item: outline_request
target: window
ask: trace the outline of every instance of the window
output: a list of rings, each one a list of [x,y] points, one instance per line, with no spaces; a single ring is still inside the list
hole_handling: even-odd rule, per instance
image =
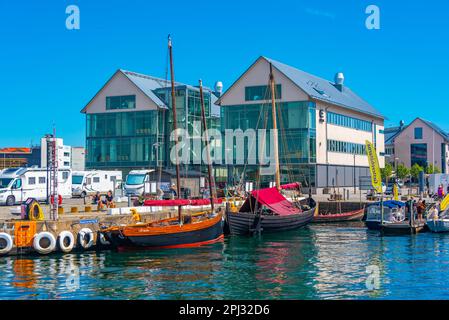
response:
[[[414,138],[417,139],[423,139],[423,128],[421,127],[417,127],[415,128],[414,129]]]
[[[347,154],[365,155],[366,153],[366,148],[364,144],[359,144],[355,143],[338,141],[334,140],[328,140],[327,143],[327,150],[330,152],[349,153]]]
[[[28,182],[29,185],[35,185],[36,183],[36,178],[34,177],[29,177]]]
[[[135,109],[136,107],[136,96],[134,95],[129,95],[127,96],[118,96],[106,97],[106,110],[127,109]]]
[[[411,165],[417,164],[423,167],[427,167],[427,144],[423,143],[419,144],[411,144]]]
[[[63,172],[62,175],[63,180],[67,180],[69,176],[69,172]]]
[[[70,157],[70,153],[68,152],[64,152],[64,157]]]
[[[94,177],[93,179],[93,183],[99,183],[100,182],[100,178],[98,177]]]
[[[333,124],[336,125],[364,131],[371,132],[372,130],[372,122],[355,118],[335,113],[331,112],[327,112],[327,120],[329,124]]]
[[[249,87],[245,87],[245,101],[271,100],[271,91],[269,87],[267,86],[253,86]],[[282,98],[281,85],[279,84],[275,86],[275,93],[276,99],[280,99]]]
[[[46,182],[46,178],[44,177],[39,177],[39,181],[38,179],[39,184],[45,184]]]
[[[67,167],[71,166],[70,165],[70,162],[64,162],[64,166]]]

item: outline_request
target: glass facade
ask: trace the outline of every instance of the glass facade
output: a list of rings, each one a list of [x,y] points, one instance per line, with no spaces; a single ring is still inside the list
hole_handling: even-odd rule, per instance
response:
[[[135,169],[152,167],[157,165],[157,159],[163,167],[170,168],[171,164],[169,160],[170,146],[175,143],[168,144],[173,127],[173,113],[168,110],[153,110],[149,111],[133,111],[111,112],[96,114],[87,114],[86,137],[87,154],[86,159],[86,167],[91,169],[100,168],[120,168]],[[200,132],[193,125],[193,121],[201,122],[201,111],[199,89],[182,86],[175,89],[177,108],[177,120],[178,128],[188,129],[190,135],[200,140]],[[120,97],[107,97],[106,102],[106,110],[123,109],[116,107],[122,105],[135,106],[135,96],[122,96]],[[209,128],[220,128],[220,117],[211,115],[211,92],[204,91],[204,95],[206,116]],[[171,88],[163,88],[154,91],[171,108]],[[121,98],[115,100],[111,98]]]
[[[281,178],[283,182],[294,181],[300,181],[305,185],[314,185],[315,166],[308,165],[316,163],[316,108],[314,102],[306,101],[298,102],[285,102],[277,104],[278,110],[277,120],[279,132],[279,152],[281,168]],[[271,104],[253,104],[251,105],[238,105],[222,107],[222,119],[223,137],[225,137],[224,129],[240,129],[244,131],[248,129],[272,129]],[[237,154],[233,150],[233,168],[230,168],[230,180],[239,175],[244,168],[237,165]],[[254,181],[258,170],[258,165],[247,165],[246,174],[250,180]],[[245,138],[244,152],[246,161],[248,155],[248,151],[251,147]],[[273,181],[274,176],[265,176],[261,178],[262,183]],[[256,134],[255,155],[259,153],[258,147],[259,142]],[[269,136],[267,136],[267,140],[265,144],[268,154],[270,145]],[[228,154],[229,150],[224,150],[225,154]],[[234,142],[234,150],[236,146]]]
[[[359,130],[370,132],[372,131],[372,123],[368,121],[355,118],[331,112],[327,112],[327,120],[329,124],[332,124]]]
[[[353,143],[340,141],[332,140],[327,140],[327,150],[330,152],[346,153],[351,154],[362,155],[366,155],[366,146],[362,144]]]
[[[270,100],[271,98],[271,89],[267,86],[248,86],[250,87],[245,87],[245,101],[249,101]],[[275,86],[275,93],[276,99],[280,99],[282,98],[282,94],[281,85],[279,84]]]
[[[423,143],[424,144],[411,144],[411,165],[418,164],[423,167],[427,167],[427,144]]]

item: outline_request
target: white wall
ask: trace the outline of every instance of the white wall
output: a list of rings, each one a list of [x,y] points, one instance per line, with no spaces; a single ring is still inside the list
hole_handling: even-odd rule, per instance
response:
[[[117,72],[112,78],[98,94],[88,105],[86,109],[86,114],[121,112],[130,112],[152,110],[156,110],[157,108],[156,104],[150,99],[121,72]],[[121,96],[124,95],[136,95],[136,109],[128,109],[106,110],[106,97],[111,96]]]
[[[59,138],[56,139],[57,152],[58,168],[70,169],[71,167],[71,147],[69,146],[65,146],[63,142],[63,139]],[[47,165],[47,141],[45,137],[41,139],[41,167],[46,169]]]
[[[261,101],[245,101],[245,87],[250,86],[255,86],[268,85],[269,81],[269,63],[264,59],[259,59],[248,71],[245,76],[235,83],[233,87],[221,98],[221,106],[252,104],[259,104]],[[273,71],[275,79],[275,83],[281,85],[282,89],[281,93],[282,97],[281,101],[285,102],[300,101],[307,101],[309,96],[284,75],[274,68]]]
[[[73,171],[84,171],[85,169],[85,148],[83,147],[72,147],[72,151],[71,156],[72,156],[71,161],[71,167]]]

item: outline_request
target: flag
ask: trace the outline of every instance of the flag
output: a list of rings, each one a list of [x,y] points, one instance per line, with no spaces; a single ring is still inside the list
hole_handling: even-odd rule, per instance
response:
[[[399,201],[398,186],[396,182],[393,186],[393,193],[394,199],[395,201]]]
[[[381,193],[382,193],[382,180],[381,175],[380,168],[377,155],[376,150],[374,146],[370,141],[366,140],[365,142],[366,146],[366,151],[368,159],[370,171],[372,185],[376,192]]]

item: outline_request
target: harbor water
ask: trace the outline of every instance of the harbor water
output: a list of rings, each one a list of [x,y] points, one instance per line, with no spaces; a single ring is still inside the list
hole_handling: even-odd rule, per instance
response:
[[[368,231],[360,222],[350,224],[312,225],[304,229],[285,233],[252,237],[227,237],[223,242],[198,248],[151,251],[117,252],[111,251],[37,257],[0,257],[0,299],[443,299],[449,297],[449,235],[426,233],[410,236],[381,237],[377,232]]]

